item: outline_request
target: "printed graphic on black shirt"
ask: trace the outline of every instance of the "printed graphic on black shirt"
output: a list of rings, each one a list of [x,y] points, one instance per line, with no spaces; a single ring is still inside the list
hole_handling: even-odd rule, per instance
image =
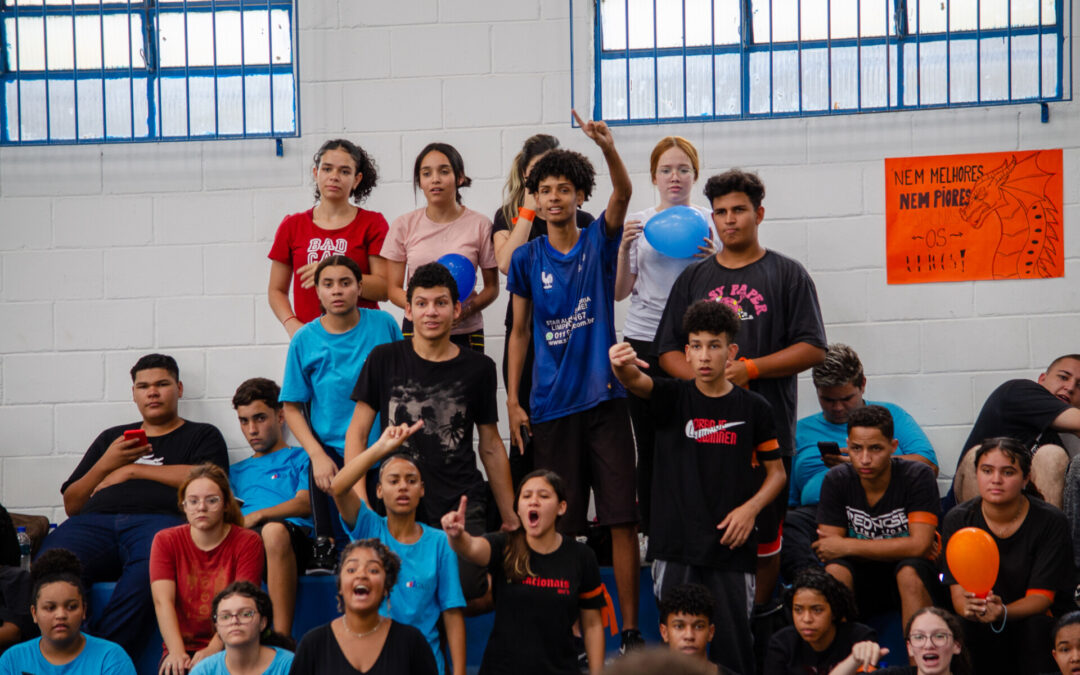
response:
[[[429,458],[444,455],[447,462],[469,433],[471,424],[467,411],[466,390],[465,383],[460,381],[442,382],[427,386],[410,379],[395,384],[391,387],[388,408],[391,414],[393,424],[412,423],[422,419],[424,426],[405,443],[406,449],[416,456],[424,455]]]
[[[686,437],[694,440],[698,443],[710,444],[734,445],[738,443],[738,433],[729,429],[745,424],[745,421],[735,421],[695,418],[688,421],[685,427]]]
[[[873,515],[851,506],[845,506],[848,524],[848,536],[859,539],[880,540],[908,536],[909,532],[907,512],[903,506],[878,515]]]
[[[754,288],[749,288],[748,284],[740,283],[730,284],[730,291],[728,285],[722,285],[708,292],[707,297],[711,300],[727,305],[738,314],[742,321],[748,321],[768,311],[768,304],[763,294]]]

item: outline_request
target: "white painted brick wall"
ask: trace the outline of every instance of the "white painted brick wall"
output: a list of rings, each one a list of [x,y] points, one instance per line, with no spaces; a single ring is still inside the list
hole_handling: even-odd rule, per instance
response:
[[[430,140],[446,140],[461,150],[475,185],[464,193],[466,204],[490,217],[498,207],[507,168],[525,138],[541,130],[589,156],[601,173],[589,211],[601,212],[611,189],[600,153],[569,122],[570,97],[568,4],[561,0],[413,0],[341,0],[300,6],[302,138],[285,140],[283,158],[267,140],[3,149],[0,166],[0,502],[19,511],[62,517],[58,487],[94,437],[105,427],[136,419],[128,370],[142,353],[162,350],[177,357],[184,386],[183,415],[220,424],[235,458],[247,455],[229,400],[238,382],[255,375],[281,378],[287,338],[266,304],[267,250],[282,216],[312,206],[311,155],[326,139],[345,136],[362,144],[377,161],[381,181],[364,206],[393,218],[420,205],[410,185],[414,154]],[[986,394],[1007,378],[1036,376],[1057,354],[1080,351],[1076,328],[1080,320],[1080,103],[1052,104],[1050,124],[1041,124],[1037,106],[617,128],[614,133],[637,190],[630,208],[643,209],[656,198],[647,171],[649,153],[658,137],[676,133],[687,137],[701,150],[703,178],[734,165],[759,170],[768,185],[762,242],[806,264],[817,284],[830,339],[854,345],[867,365],[869,397],[901,403],[924,425],[948,474]],[[1064,147],[1066,278],[1052,281],[887,285],[884,267],[884,158],[901,156]],[[500,361],[506,291],[485,314],[490,356]],[[800,378],[800,414],[816,410],[812,386],[806,376]],[[587,22],[590,9],[581,1],[574,6]],[[522,44],[545,45],[542,58]],[[615,308],[620,329],[626,304]]]

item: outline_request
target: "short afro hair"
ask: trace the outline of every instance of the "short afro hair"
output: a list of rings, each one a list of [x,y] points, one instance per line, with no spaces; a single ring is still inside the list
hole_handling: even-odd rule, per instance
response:
[[[892,415],[885,407],[878,405],[868,405],[854,410],[849,413],[847,424],[847,430],[849,434],[853,428],[859,427],[866,428],[877,428],[889,441],[894,439],[894,423]]]
[[[730,343],[734,342],[740,326],[740,319],[733,309],[721,302],[709,300],[700,300],[693,303],[686,311],[683,318],[683,330],[688,336],[694,333],[708,333],[718,335],[722,334],[726,335]]]
[[[706,616],[711,624],[714,607],[714,601],[708,589],[703,585],[692,583],[684,583],[671,588],[659,604],[659,617],[661,625],[667,622],[669,615],[682,613],[692,616]]]
[[[411,303],[414,289],[418,288],[429,289],[441,287],[447,288],[453,301],[457,302],[459,298],[459,290],[455,279],[447,267],[437,262],[433,262],[421,266],[416,269],[409,281],[406,294],[407,302]]]
[[[785,606],[790,617],[792,610],[794,595],[800,590],[806,589],[816,591],[823,595],[830,607],[834,624],[856,619],[857,615],[854,598],[850,590],[841,582],[819,567],[811,566],[803,569],[796,573],[792,585],[785,595]]]
[[[736,169],[732,169],[709,178],[704,188],[704,194],[711,204],[715,199],[734,192],[741,192],[747,195],[755,209],[760,208],[765,195],[765,186],[757,174]]]
[[[554,149],[545,154],[535,165],[526,180],[526,186],[529,192],[536,193],[540,182],[549,177],[564,177],[572,183],[576,190],[582,191],[586,200],[590,197],[595,186],[595,170],[589,160],[582,154],[574,151],[563,149]]]

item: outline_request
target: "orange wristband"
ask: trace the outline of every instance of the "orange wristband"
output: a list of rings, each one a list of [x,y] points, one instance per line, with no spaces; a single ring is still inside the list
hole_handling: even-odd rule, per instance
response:
[[[525,208],[526,207],[519,207],[519,217],[531,221],[535,219],[536,214],[534,210]]]
[[[741,358],[740,361],[743,362],[746,369],[749,380],[755,380],[759,378],[760,373],[758,368],[752,359],[745,358]]]

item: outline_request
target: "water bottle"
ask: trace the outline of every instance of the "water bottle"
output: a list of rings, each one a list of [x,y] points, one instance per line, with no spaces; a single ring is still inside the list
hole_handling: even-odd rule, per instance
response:
[[[20,568],[29,572],[31,564],[31,551],[32,543],[30,538],[26,532],[24,525],[17,528],[17,537],[20,553]]]

